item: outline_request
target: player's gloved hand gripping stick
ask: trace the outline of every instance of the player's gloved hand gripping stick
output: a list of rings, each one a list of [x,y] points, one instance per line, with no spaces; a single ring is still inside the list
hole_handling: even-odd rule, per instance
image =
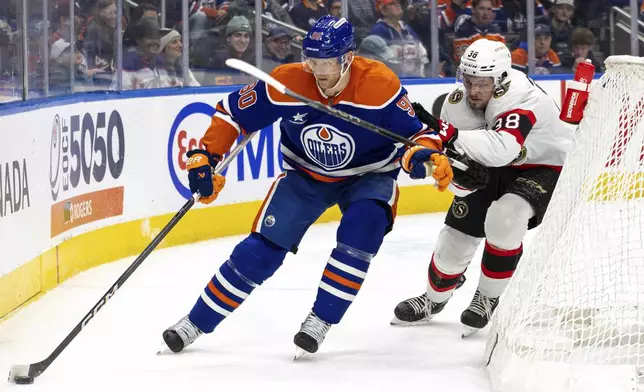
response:
[[[291,97],[300,101],[311,107],[378,134],[403,144],[408,147],[426,147],[409,139],[390,131],[335,108],[313,100],[296,93],[274,78],[256,67],[243,61],[236,59],[228,59],[225,64],[230,67],[241,71],[263,81],[284,95]],[[467,166],[456,160],[449,158],[449,162],[453,167],[464,171],[469,170]],[[428,166],[427,170],[430,174],[437,168]],[[424,164],[430,165],[429,161]]]
[[[458,129],[451,124],[436,118],[425,109],[421,104],[414,102],[412,106],[419,120],[433,129],[436,129],[443,144],[444,151],[448,157],[467,166],[468,170],[462,170],[455,166],[453,182],[464,188],[472,190],[484,189],[489,184],[489,172],[488,168],[465,155],[458,152],[454,146],[454,142],[458,139]]]
[[[174,227],[185,215],[200,197],[200,195],[197,190],[193,195],[173,217],[169,222],[109,289],[56,348],[49,356],[42,361],[27,365],[13,365],[9,373],[8,381],[17,384],[30,384],[34,382],[34,378],[40,376],[82,330],[134,272]],[[246,135],[227,156],[223,161],[217,165],[210,178],[212,182],[211,186],[217,187],[216,181],[221,173],[248,143],[257,132],[253,132]],[[212,168],[208,165],[207,169],[209,172]]]

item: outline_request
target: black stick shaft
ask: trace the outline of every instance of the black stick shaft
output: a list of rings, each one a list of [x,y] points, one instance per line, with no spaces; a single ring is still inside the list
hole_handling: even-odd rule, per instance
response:
[[[191,197],[152,241],[101,298],[56,348],[46,359],[30,366],[29,373],[29,377],[36,377],[43,373],[47,368],[63,351],[67,347],[108,301],[127,280],[175,226],[185,215],[195,203],[195,198]]]
[[[194,194],[171,219],[168,223],[134,261],[75,327],[46,359],[30,365],[28,373],[30,377],[36,377],[43,373],[103,307],[111,297],[115,295],[117,291],[161,242],[194,205],[199,196],[198,194]],[[248,143],[257,132],[253,132],[245,136],[218,166],[214,172],[217,174],[221,173]]]

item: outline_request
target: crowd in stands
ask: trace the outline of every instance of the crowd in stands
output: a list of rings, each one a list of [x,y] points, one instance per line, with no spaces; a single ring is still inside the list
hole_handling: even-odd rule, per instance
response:
[[[300,61],[300,44],[304,34],[319,17],[328,14],[341,17],[342,0],[261,0],[262,14],[297,29],[288,29],[279,24],[265,22],[260,26],[255,25],[255,0],[211,0],[189,1],[188,71],[183,74],[182,10],[181,0],[166,0],[166,15],[160,15],[161,0],[139,0],[135,2],[124,1],[122,25],[122,89],[140,89],[162,87],[243,84],[251,79],[226,67],[225,59],[234,58],[256,63],[256,34],[262,34],[262,67],[266,72],[281,64]],[[119,80],[116,74],[117,32],[117,0],[59,0],[48,0],[49,8],[44,16],[43,0],[29,0],[28,5],[28,27],[20,30],[20,0],[3,0],[0,5],[0,84],[21,86],[21,34],[28,34],[28,65],[30,90],[43,91],[44,62],[48,64],[49,89],[52,95],[85,90],[115,89]],[[349,19],[354,26],[358,43],[358,54],[385,62],[402,77],[431,77],[431,2],[427,0],[348,0]],[[590,59],[600,71],[603,58],[609,55],[599,40],[608,27],[607,16],[611,6],[628,7],[629,0],[541,0],[536,2],[534,39],[536,74],[572,73],[581,61]],[[527,19],[526,0],[438,0],[438,77],[453,76],[462,54],[471,43],[482,38],[504,42],[511,49],[513,66],[527,73],[528,64]],[[45,50],[43,36],[49,37]],[[639,14],[644,19],[644,3]],[[597,49],[603,49],[603,54],[596,56]],[[70,18],[72,6],[75,18]]]

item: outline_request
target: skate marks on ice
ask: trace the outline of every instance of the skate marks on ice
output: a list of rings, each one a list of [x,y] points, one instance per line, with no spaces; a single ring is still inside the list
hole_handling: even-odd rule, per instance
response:
[[[354,390],[358,389],[395,390],[430,385],[455,391],[487,392],[484,361],[485,330],[466,340],[461,339],[460,313],[469,305],[478,279],[478,253],[468,273],[468,283],[457,291],[445,310],[424,327],[396,328],[389,325],[396,303],[424,291],[428,261],[443,220],[443,213],[410,217],[398,217],[394,231],[387,236],[379,254],[373,261],[363,288],[341,323],[332,327],[318,352],[293,361],[293,337],[312,306],[322,272],[335,241],[336,223],[314,226],[304,239],[296,256],[289,254],[282,268],[213,333],[202,337],[181,353],[156,355],[162,341],[161,334],[165,328],[187,313],[217,267],[244,236],[155,251],[87,328],[28,390],[33,391],[85,391],[89,385],[93,391],[154,389],[160,391],[173,391],[196,387],[243,390],[273,388],[284,390]],[[29,363],[42,359],[68,333],[74,322],[128,266],[130,258],[87,271],[68,281],[0,324],[0,371],[7,372],[13,363]],[[26,387],[0,383],[0,391]]]

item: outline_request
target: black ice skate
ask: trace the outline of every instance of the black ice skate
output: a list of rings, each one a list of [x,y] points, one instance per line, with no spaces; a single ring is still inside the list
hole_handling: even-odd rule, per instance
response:
[[[444,308],[447,302],[447,300],[441,303],[437,303],[433,302],[428,298],[426,292],[420,296],[408,299],[399,303],[394,310],[394,314],[395,316],[390,323],[392,325],[404,325],[408,326],[422,324],[426,324],[436,314],[440,313]]]
[[[330,324],[322,320],[312,312],[311,312],[302,324],[299,332],[294,337],[294,343],[296,346],[296,352],[293,360],[295,360],[301,357],[307,353],[315,353],[319,348],[332,324]]]
[[[491,318],[498,304],[499,298],[490,298],[483,295],[477,290],[471,303],[467,309],[461,314],[461,322],[463,325],[463,330],[462,337],[465,338],[475,333],[486,326]]]
[[[185,316],[175,324],[163,332],[162,336],[166,344],[171,351],[176,353],[181,351],[196,340],[203,332],[189,320],[188,316]]]

